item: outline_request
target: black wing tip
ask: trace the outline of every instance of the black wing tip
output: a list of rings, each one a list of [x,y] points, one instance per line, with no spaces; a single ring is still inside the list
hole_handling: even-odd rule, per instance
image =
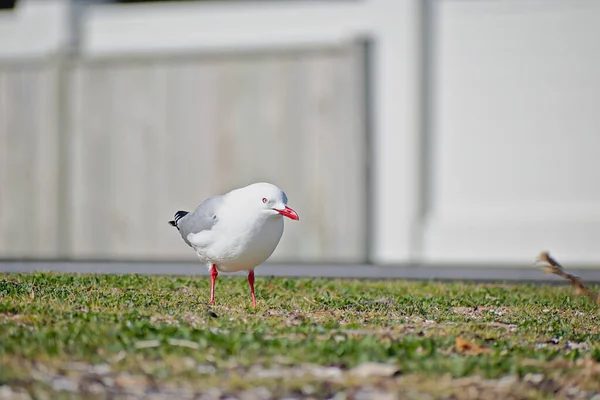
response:
[[[188,214],[188,212],[186,211],[177,211],[174,216],[174,217],[175,222],[179,222],[177,221],[182,218]]]
[[[188,213],[189,212],[180,210],[181,211],[177,211],[174,216],[174,220],[168,221],[171,226],[177,227],[177,222],[182,218],[188,214]]]

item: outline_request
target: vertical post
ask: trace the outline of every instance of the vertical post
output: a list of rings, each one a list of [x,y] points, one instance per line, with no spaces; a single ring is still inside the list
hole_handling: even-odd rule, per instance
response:
[[[78,0],[65,0],[65,28],[66,40],[58,52],[56,62],[57,84],[57,93],[56,106],[59,144],[58,142],[58,206],[57,242],[58,248],[57,255],[59,259],[69,259],[71,254],[71,192],[72,186],[70,180],[72,171],[70,169],[71,149],[70,78],[73,59],[78,55],[80,43],[80,32],[81,16],[85,6],[84,1]]]
[[[374,105],[373,170],[374,189],[372,202],[374,223],[373,246],[373,260],[379,264],[413,263],[420,260],[420,234],[423,190],[422,159],[423,90],[422,83],[423,69],[421,53],[423,46],[423,14],[425,10],[422,0],[373,0],[377,32],[373,53],[373,101]]]
[[[434,46],[435,32],[435,0],[421,0],[420,21],[418,28],[420,32],[419,60],[420,66],[419,88],[420,94],[420,119],[418,147],[417,151],[418,155],[416,170],[418,181],[416,220],[413,229],[412,247],[415,261],[422,261],[424,254],[425,222],[431,206],[432,187],[431,154],[434,128],[432,116],[434,81],[434,62],[435,50]]]
[[[372,89],[373,79],[372,75],[373,47],[373,41],[371,37],[361,39],[360,44],[361,49],[360,54],[361,90],[360,97],[362,101],[362,116],[364,135],[365,172],[364,215],[364,221],[365,261],[367,263],[373,263],[374,251],[374,241],[373,243],[375,229],[373,208],[374,178],[373,164],[374,160],[373,147],[374,124],[373,115],[373,96]]]

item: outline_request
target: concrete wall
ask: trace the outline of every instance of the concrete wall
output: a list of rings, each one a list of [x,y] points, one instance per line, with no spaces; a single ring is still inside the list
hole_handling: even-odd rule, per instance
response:
[[[424,259],[435,261],[477,262],[487,259],[517,263],[546,247],[568,262],[600,266],[600,159],[597,154],[600,147],[600,28],[600,3],[592,1],[437,1],[433,14],[435,23],[435,48],[432,62],[433,74],[430,153],[430,201],[426,219]]]

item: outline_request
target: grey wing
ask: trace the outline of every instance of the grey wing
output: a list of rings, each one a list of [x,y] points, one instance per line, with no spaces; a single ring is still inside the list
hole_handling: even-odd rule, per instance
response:
[[[194,212],[188,214],[182,218],[177,222],[177,226],[183,239],[189,246],[193,247],[187,238],[190,233],[198,233],[202,231],[209,230],[218,222],[218,217],[217,212],[223,200],[223,195],[219,195],[207,199],[194,210]]]

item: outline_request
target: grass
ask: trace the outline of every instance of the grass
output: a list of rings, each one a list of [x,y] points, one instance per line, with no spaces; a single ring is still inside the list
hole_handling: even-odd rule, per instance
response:
[[[0,276],[0,387],[35,398],[69,398],[124,393],[170,393],[169,398],[182,398],[199,393],[236,396],[262,391],[264,398],[300,397],[329,398],[339,392],[351,397],[363,393],[421,398],[427,395],[486,398],[589,398],[600,391],[600,316],[597,306],[585,298],[574,296],[569,286],[555,286],[390,281],[260,278],[256,280],[258,307],[252,310],[247,282],[241,277],[222,276],[217,280],[216,306],[208,307],[209,278],[38,273]]]

